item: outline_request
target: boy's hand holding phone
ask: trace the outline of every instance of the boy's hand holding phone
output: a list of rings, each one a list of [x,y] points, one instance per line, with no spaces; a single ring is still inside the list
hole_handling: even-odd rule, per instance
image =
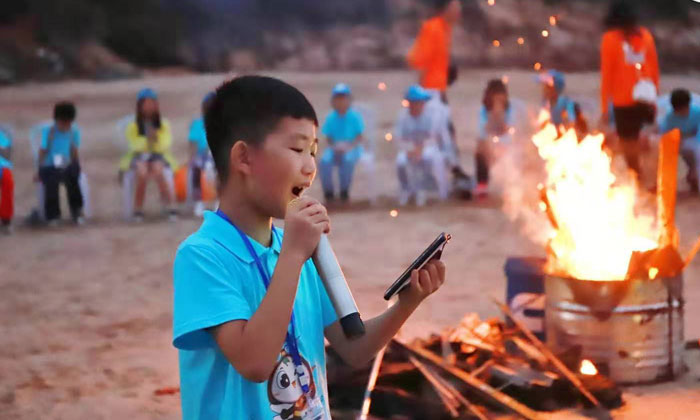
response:
[[[445,276],[446,268],[444,262],[434,259],[426,264],[422,269],[411,271],[410,286],[399,292],[399,303],[415,307],[419,305],[422,301],[441,287],[445,280]]]

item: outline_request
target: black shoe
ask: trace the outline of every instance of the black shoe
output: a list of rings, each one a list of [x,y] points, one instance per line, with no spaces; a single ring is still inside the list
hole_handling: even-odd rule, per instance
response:
[[[340,195],[340,199],[342,202],[346,202],[349,200],[349,196],[348,191],[341,191]]]
[[[334,201],[335,199],[335,197],[333,193],[324,193],[324,200],[329,203]]]

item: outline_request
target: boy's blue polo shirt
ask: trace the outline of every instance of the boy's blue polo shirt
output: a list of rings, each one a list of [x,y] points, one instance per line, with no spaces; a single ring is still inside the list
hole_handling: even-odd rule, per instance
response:
[[[239,374],[227,360],[207,329],[233,320],[248,320],[257,309],[266,292],[262,279],[253,259],[235,228],[213,212],[206,212],[200,229],[184,241],[178,249],[174,265],[174,310],[173,343],[179,350],[179,358],[183,419],[284,419],[293,411],[299,413],[302,419],[329,419],[324,340],[324,329],[338,319],[312,261],[308,260],[302,268],[294,306],[295,323],[298,346],[306,368],[313,373],[310,399],[304,399],[294,373],[294,366],[286,348],[280,349],[280,357],[268,381],[256,383],[247,380]],[[282,245],[274,234],[271,247],[267,248],[250,238],[254,248],[271,277]],[[282,229],[276,229],[282,238]]]

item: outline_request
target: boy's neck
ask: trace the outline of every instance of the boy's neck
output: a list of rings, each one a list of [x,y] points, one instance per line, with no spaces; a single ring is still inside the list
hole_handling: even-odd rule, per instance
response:
[[[229,220],[245,234],[264,246],[267,247],[271,246],[271,233],[272,219],[268,216],[261,215],[249,202],[244,200],[238,195],[230,197],[225,197],[222,193],[219,209],[228,216]]]

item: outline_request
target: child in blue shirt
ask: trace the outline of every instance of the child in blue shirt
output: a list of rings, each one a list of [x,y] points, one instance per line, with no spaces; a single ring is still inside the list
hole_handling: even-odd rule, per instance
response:
[[[203,115],[204,115],[214,96],[214,92],[209,92],[204,97],[201,104],[202,112],[202,116],[193,120],[190,126],[188,138],[190,146],[190,154],[191,182],[193,194],[193,198],[195,202],[194,209],[195,216],[202,217],[205,206],[202,200],[202,192],[201,179],[202,171],[207,169],[208,165],[213,167],[213,159],[208,147]]]
[[[76,115],[76,108],[72,102],[58,102],[54,108],[54,124],[46,127],[42,132],[41,144],[39,154],[39,171],[38,176],[44,187],[45,197],[44,201],[46,222],[51,226],[56,226],[61,215],[59,199],[59,184],[64,183],[67,192],[70,211],[74,223],[79,225],[85,223],[82,213],[83,199],[79,184],[79,179],[81,171],[78,152],[80,146],[81,138],[79,129],[73,125]]]
[[[355,366],[364,365],[386,344],[420,303],[444,282],[445,265],[433,260],[424,270],[412,272],[411,287],[401,292],[398,302],[381,315],[366,322],[366,334],[351,341],[344,336],[327,293],[310,258],[324,232],[329,232],[330,222],[325,208],[317,200],[301,194],[311,185],[316,173],[317,123],[315,111],[304,95],[295,88],[277,79],[259,76],[242,76],[226,82],[219,88],[205,118],[206,131],[220,182],[220,209],[216,212],[205,212],[202,226],[179,246],[174,264],[174,310],[173,343],[179,350],[182,412],[184,419],[330,419],[326,381],[324,337],[346,361]],[[272,225],[272,218],[284,219],[284,231]]]
[[[331,102],[333,109],[326,119],[321,131],[328,141],[328,145],[323,154],[320,161],[320,173],[324,195],[326,202],[331,202],[335,198],[333,178],[333,168],[338,167],[340,194],[341,201],[346,202],[349,198],[349,190],[351,185],[354,168],[363,151],[361,144],[364,130],[364,123],[361,114],[351,107],[352,100],[350,87],[343,83],[339,83],[332,89]]]
[[[14,208],[14,181],[11,162],[12,140],[10,132],[0,125],[0,231],[5,234],[11,234],[11,224]]]
[[[676,89],[671,94],[670,100],[673,110],[664,117],[659,125],[659,131],[664,134],[676,128],[680,130],[682,141],[680,153],[688,167],[687,180],[693,192],[698,192],[698,175],[700,171],[700,106],[691,103],[691,95],[686,89]]]

